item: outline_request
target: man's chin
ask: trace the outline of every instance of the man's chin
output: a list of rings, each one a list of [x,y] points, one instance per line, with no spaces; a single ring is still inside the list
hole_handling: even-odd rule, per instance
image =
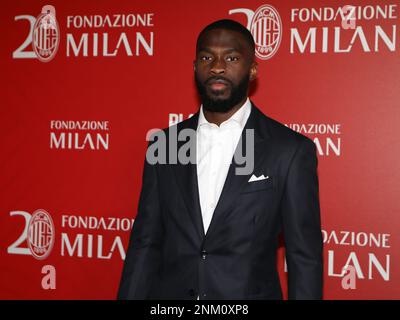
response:
[[[207,102],[203,102],[203,107],[207,110],[213,112],[225,113],[231,110],[233,106],[229,99],[208,99],[208,101]]]

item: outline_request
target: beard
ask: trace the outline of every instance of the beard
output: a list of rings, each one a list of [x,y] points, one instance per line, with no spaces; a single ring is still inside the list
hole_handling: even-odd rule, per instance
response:
[[[195,76],[195,80],[196,84],[202,103],[204,109],[211,112],[216,112],[225,113],[229,111],[241,101],[247,97],[248,87],[249,87],[250,73],[241,80],[237,86],[236,86],[229,80],[223,77],[216,76],[208,79],[203,84],[198,78],[196,73]],[[212,91],[213,95],[211,96],[207,91],[207,82],[211,80],[215,80],[217,79],[221,79],[225,80],[229,84],[225,90],[230,90],[230,95],[226,98],[221,97],[224,92],[222,91]]]

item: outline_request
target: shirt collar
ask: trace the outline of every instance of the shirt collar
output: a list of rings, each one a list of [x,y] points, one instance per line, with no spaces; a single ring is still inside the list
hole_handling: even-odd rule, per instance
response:
[[[245,102],[230,118],[225,121],[221,123],[220,127],[227,123],[227,122],[234,121],[239,124],[241,130],[242,129],[243,129],[245,125],[250,114],[251,108],[251,104],[249,98],[247,98]],[[204,115],[203,110],[203,105],[201,105],[199,114],[198,127],[198,128],[203,125],[207,124],[208,125],[215,125],[209,122],[208,122]]]

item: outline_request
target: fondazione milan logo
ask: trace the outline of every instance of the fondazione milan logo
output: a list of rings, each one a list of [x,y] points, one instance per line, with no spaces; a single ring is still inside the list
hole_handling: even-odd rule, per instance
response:
[[[27,239],[28,245],[32,255],[37,259],[42,260],[46,258],[50,253],[53,247],[55,238],[54,227],[53,222],[49,213],[42,209],[39,209],[33,213],[28,226],[28,234]]]
[[[56,18],[56,12],[54,7],[50,5],[43,6],[41,14],[37,18],[33,28],[32,41],[32,47],[38,59],[43,62],[48,62],[53,59],[58,49],[60,37],[60,33],[58,24]]]
[[[246,14],[247,20],[247,27],[253,35],[256,47],[255,53],[259,59],[266,60],[272,57],[278,50],[282,37],[282,23],[278,11],[270,5],[265,4],[258,8],[255,12],[249,9],[241,8],[230,10],[228,14],[241,13]]]

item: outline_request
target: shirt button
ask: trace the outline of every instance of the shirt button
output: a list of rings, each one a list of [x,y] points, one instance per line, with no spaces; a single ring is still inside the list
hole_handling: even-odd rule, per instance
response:
[[[214,209],[215,208],[215,204],[213,203],[211,203],[210,206],[211,209]]]

